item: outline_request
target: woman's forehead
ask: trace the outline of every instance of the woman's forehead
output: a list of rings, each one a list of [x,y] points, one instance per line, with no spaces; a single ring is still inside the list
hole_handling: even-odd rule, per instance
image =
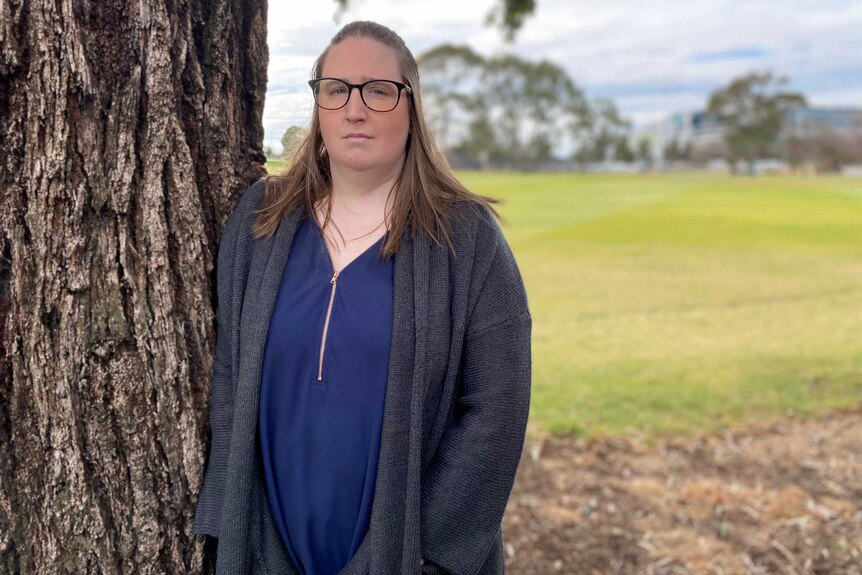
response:
[[[396,50],[372,38],[360,37],[352,37],[330,47],[323,64],[322,76],[348,79],[354,82],[362,82],[372,79],[400,79],[400,70]]]

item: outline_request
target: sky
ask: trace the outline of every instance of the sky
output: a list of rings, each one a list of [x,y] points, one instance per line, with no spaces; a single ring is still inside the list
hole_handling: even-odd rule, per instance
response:
[[[703,109],[711,93],[736,77],[749,72],[770,70],[789,79],[788,88],[804,93],[811,106],[862,107],[862,0],[603,0],[537,0],[537,12],[529,18],[513,43],[505,44],[499,31],[483,24],[494,0],[354,0],[338,24],[333,20],[337,4],[327,0],[284,1],[270,0],[268,21],[269,79],[264,115],[265,144],[280,150],[280,137],[290,125],[308,126],[313,103],[307,82],[315,59],[342,25],[353,20],[375,20],[398,32],[416,56],[442,43],[464,44],[487,56],[509,52],[530,60],[547,59],[563,67],[588,97],[610,97],[637,128],[643,128],[672,114]]]

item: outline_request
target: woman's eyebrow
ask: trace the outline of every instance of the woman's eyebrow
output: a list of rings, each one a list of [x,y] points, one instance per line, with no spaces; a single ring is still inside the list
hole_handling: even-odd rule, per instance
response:
[[[360,82],[356,82],[360,84],[371,81],[378,80],[386,80],[387,78],[371,76],[364,76]],[[322,76],[325,78],[331,78],[335,79],[340,80],[347,83],[354,83],[349,81],[346,77],[340,76]]]

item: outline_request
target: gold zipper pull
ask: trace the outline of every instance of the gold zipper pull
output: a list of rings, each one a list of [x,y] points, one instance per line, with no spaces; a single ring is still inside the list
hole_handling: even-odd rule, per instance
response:
[[[324,354],[327,335],[334,299],[339,271],[334,271],[333,275],[330,281],[331,287],[330,296],[326,314],[321,342],[319,360],[317,382],[322,381],[322,375]]]

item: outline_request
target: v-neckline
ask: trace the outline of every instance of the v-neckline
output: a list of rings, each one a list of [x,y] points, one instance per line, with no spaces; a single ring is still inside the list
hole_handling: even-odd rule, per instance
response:
[[[336,270],[322,231],[315,221],[310,220],[318,242],[322,244],[322,250],[325,255],[325,259],[329,267],[330,276],[334,274]],[[371,245],[344,265],[338,272],[340,276],[357,261],[364,257],[372,250],[379,247],[388,235],[388,230]]]

